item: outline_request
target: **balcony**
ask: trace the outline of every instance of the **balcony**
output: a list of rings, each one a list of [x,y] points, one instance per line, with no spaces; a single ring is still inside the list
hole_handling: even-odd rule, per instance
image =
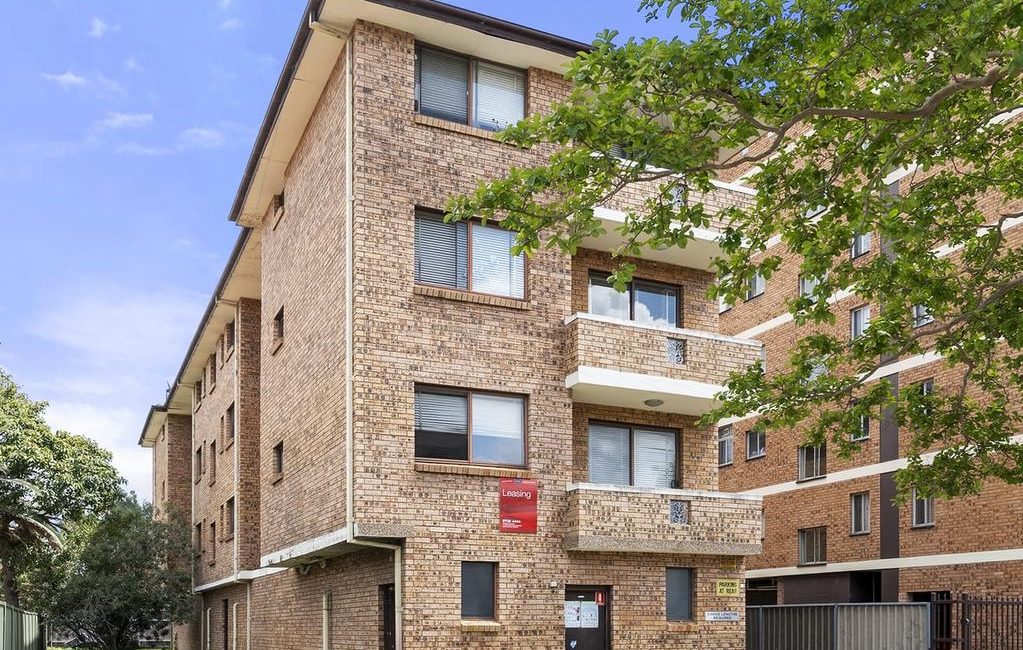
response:
[[[658,400],[658,411],[699,416],[712,409],[716,403],[716,397],[731,372],[741,370],[760,358],[762,346],[761,342],[698,331],[641,324],[581,313],[566,318],[566,384],[574,401],[638,409],[649,408],[649,400]]]
[[[692,238],[684,248],[674,246],[661,249],[645,249],[642,254],[644,259],[704,270],[712,270],[712,261],[721,254],[720,232],[715,230],[696,228],[692,230]],[[602,234],[584,239],[580,246],[590,249],[615,252],[628,241],[618,230],[624,223],[626,212],[602,207],[596,207],[593,214],[601,223],[604,230]]]
[[[563,545],[567,551],[654,553],[739,556],[759,554],[761,550],[762,522],[760,497],[755,496],[688,490],[658,489],[588,484],[573,484],[567,488],[568,510],[568,526]]]

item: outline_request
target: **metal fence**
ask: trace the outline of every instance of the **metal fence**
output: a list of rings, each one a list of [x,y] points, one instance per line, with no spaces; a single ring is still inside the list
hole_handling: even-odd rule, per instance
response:
[[[879,603],[875,604],[844,604],[747,606],[746,629],[746,650],[931,650],[931,626],[930,605],[926,603]]]
[[[932,632],[935,650],[1023,650],[1023,600],[1015,599],[980,598],[963,596],[956,599],[937,599],[933,601]]]
[[[46,646],[44,630],[37,614],[22,610],[0,601],[0,650],[45,650]]]

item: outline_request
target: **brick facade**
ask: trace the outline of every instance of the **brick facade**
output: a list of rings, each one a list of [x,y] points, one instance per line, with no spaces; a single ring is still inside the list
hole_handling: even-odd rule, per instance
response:
[[[340,54],[285,172],[282,195],[252,229],[259,234],[256,267],[244,271],[259,277],[258,288],[236,300],[234,350],[194,349],[192,358],[213,354],[217,375],[191,413],[191,447],[178,463],[190,466],[201,447],[207,470],[186,471],[192,515],[205,537],[195,568],[198,607],[191,636],[178,635],[176,648],[281,648],[382,648],[384,593],[396,580],[394,547],[398,547],[400,645],[406,648],[561,648],[565,642],[564,600],[571,585],[607,588],[612,647],[623,650],[663,646],[720,650],[742,648],[743,594],[718,595],[716,581],[742,581],[747,555],[760,551],[760,499],[719,493],[714,428],[697,426],[695,412],[583,402],[566,387],[567,376],[582,362],[653,379],[713,386],[760,355],[760,345],[719,337],[717,305],[705,296],[713,274],[696,268],[638,259],[636,276],[681,287],[681,328],[651,328],[571,315],[588,311],[588,270],[611,268],[609,252],[582,248],[574,258],[554,250],[540,250],[526,261],[526,295],[521,300],[415,284],[415,209],[441,209],[450,196],[472,190],[478,182],[542,160],[545,150],[524,150],[499,142],[488,132],[419,115],[414,110],[415,36],[410,32],[360,21],[350,31],[353,60]],[[510,393],[526,397],[526,463],[512,468],[426,461],[415,456],[414,389],[420,385]],[[676,430],[676,488],[588,488],[588,427],[591,420]],[[539,492],[536,535],[499,533],[499,478],[536,479]],[[498,562],[495,621],[461,618],[461,563],[465,561]],[[527,73],[528,112],[541,112],[570,91],[560,74],[533,66]],[[692,621],[667,620],[666,570],[693,569]],[[668,367],[663,346],[668,336],[686,339],[686,361]],[[225,540],[221,508],[233,497],[237,510],[234,537]],[[723,188],[705,198],[711,207],[749,196]],[[235,439],[227,443],[219,420],[234,403]],[[670,522],[672,501],[686,501],[690,523]],[[643,199],[637,190],[610,207],[626,209]],[[707,612],[734,612],[737,621],[707,621]],[[350,62],[354,95],[345,97],[345,71]],[[215,442],[216,476],[211,480],[209,446]],[[354,197],[349,218],[345,187],[351,181]],[[346,145],[352,144],[352,168],[345,168]],[[346,355],[353,360],[349,387],[346,383]],[[352,143],[345,142],[347,120],[353,125]],[[217,523],[216,540],[209,541],[209,524]],[[354,246],[345,249],[349,226]]]

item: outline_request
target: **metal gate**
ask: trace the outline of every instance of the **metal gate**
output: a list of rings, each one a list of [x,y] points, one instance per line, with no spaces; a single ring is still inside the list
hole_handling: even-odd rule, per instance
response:
[[[0,650],[25,650],[46,649],[43,628],[37,615],[15,607],[0,601]]]
[[[753,606],[747,607],[746,628],[746,650],[931,650],[931,606],[927,603],[879,603],[875,604],[838,604]]]
[[[963,596],[957,599],[937,599],[932,602],[932,630],[934,641],[934,650],[1023,650],[1023,600],[1015,599],[977,598]]]

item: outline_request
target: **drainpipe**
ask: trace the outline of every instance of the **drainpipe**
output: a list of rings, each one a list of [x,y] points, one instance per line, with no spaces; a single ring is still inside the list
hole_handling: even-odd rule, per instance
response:
[[[332,604],[330,592],[324,592],[322,596],[322,650],[330,650],[330,617]]]
[[[250,581],[246,586],[246,650],[251,650],[251,641],[252,637],[251,630],[251,592],[252,582]]]
[[[235,333],[233,361],[234,385],[234,402],[232,429],[234,433],[233,455],[234,459],[234,488],[233,492],[234,502],[234,511],[231,515],[233,519],[233,531],[232,536],[234,573],[238,575],[239,569],[240,541],[241,534],[240,519],[239,515],[241,511],[240,504],[241,499],[240,476],[242,469],[240,462],[240,448],[242,441],[240,437],[240,416],[241,412],[240,395],[240,386],[241,378],[240,373],[241,339],[241,314],[240,303],[234,303],[235,311],[234,325]]]

